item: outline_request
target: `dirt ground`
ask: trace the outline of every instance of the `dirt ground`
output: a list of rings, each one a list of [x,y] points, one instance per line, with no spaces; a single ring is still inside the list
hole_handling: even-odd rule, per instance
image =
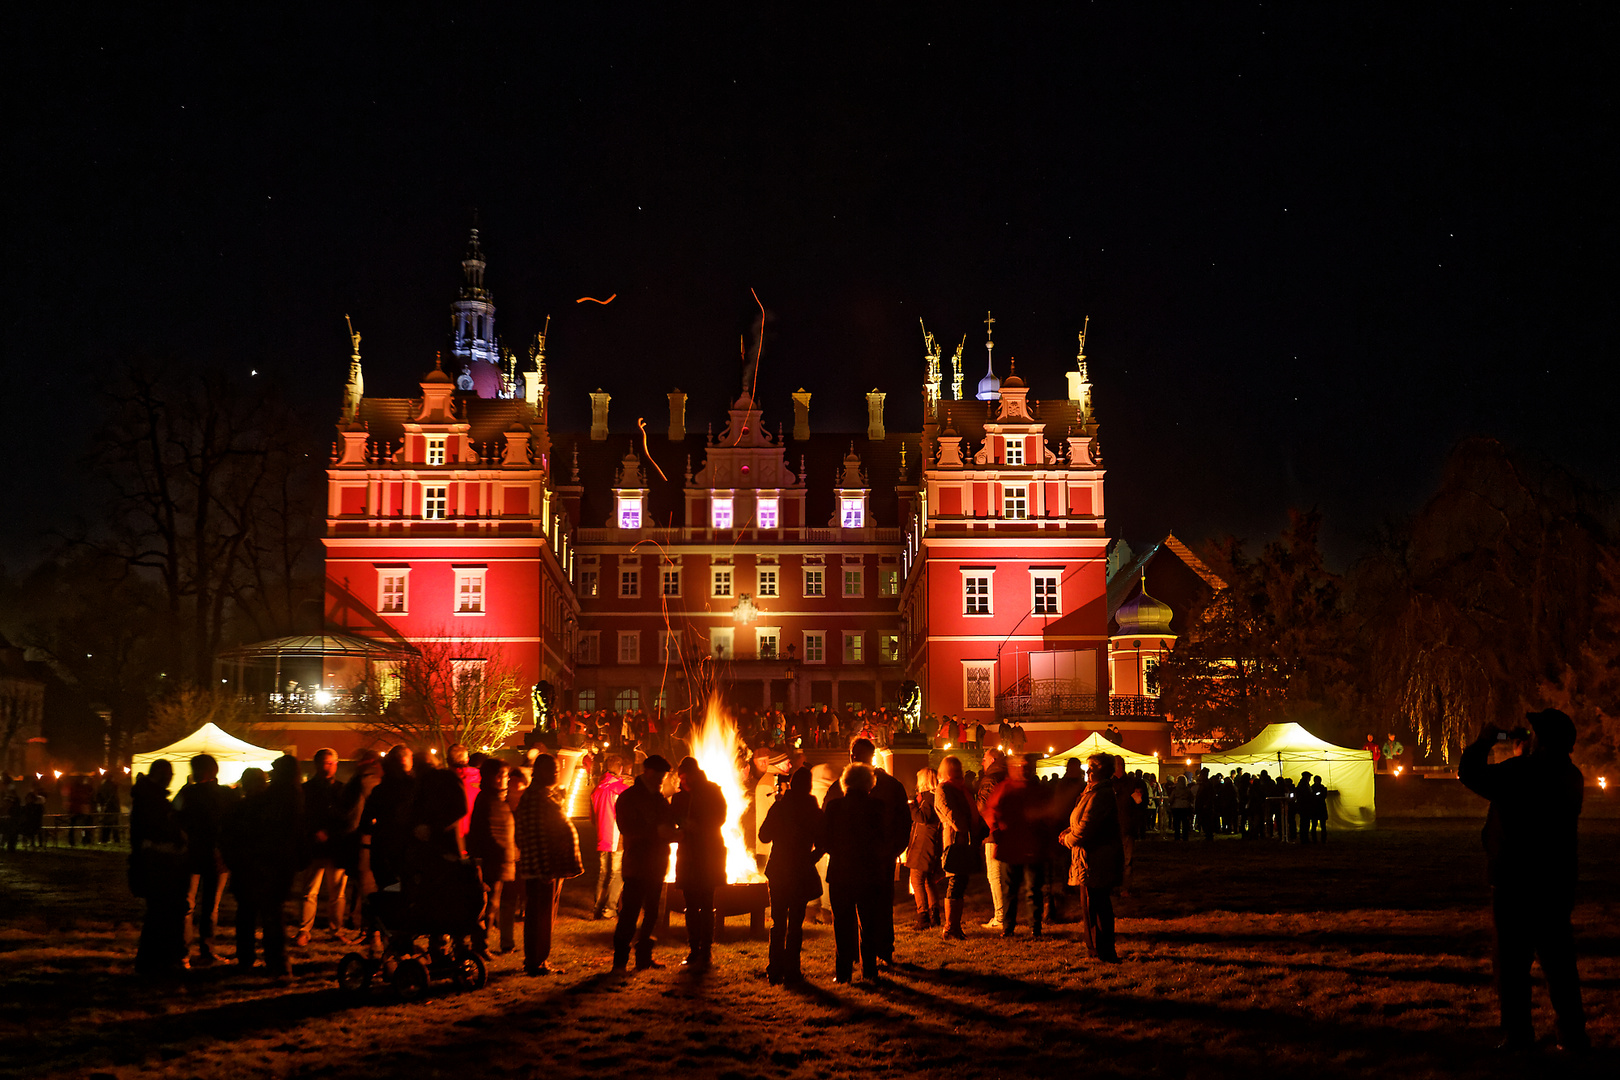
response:
[[[131,971],[139,909],[125,887],[120,853],[84,850],[0,855],[0,1075],[51,1077],[457,1076],[463,1078],[681,1075],[735,1078],[1148,1076],[1201,1077],[1620,1075],[1620,917],[1620,821],[1585,821],[1577,930],[1585,999],[1597,1052],[1582,1062],[1566,1062],[1547,1048],[1530,1060],[1500,1060],[1493,1054],[1495,1011],[1477,821],[1394,824],[1319,846],[1151,841],[1138,847],[1135,895],[1119,902],[1122,965],[1088,962],[1074,926],[1058,925],[1044,941],[1002,939],[976,926],[989,915],[982,879],[970,897],[971,938],[957,945],[911,929],[904,908],[897,910],[899,970],[878,984],[833,985],[831,927],[807,928],[805,969],[813,985],[797,992],[764,982],[765,947],[735,919],[717,945],[715,969],[700,978],[679,970],[683,932],[679,915],[659,951],[670,968],[618,980],[609,974],[611,924],[584,920],[589,878],[566,885],[552,977],[527,978],[518,956],[499,957],[485,990],[462,994],[441,983],[422,1002],[400,1006],[384,991],[358,1002],[338,992],[333,977],[341,947],[323,944],[299,955],[288,983],[208,968],[167,989],[137,981]],[[1536,1024],[1550,1043],[1552,1018],[1538,980]]]

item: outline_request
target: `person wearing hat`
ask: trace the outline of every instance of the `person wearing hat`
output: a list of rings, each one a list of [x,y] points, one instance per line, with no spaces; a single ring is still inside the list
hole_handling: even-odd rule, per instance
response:
[[[613,940],[614,946],[613,972],[622,973],[627,969],[632,940],[635,944],[637,970],[664,967],[652,958],[664,879],[669,865],[669,845],[675,838],[674,820],[669,802],[661,792],[671,766],[660,754],[647,756],[636,782],[619,794],[613,806],[623,848],[621,861],[622,887],[618,917]]]
[[[1556,1015],[1559,1044],[1577,1054],[1589,1049],[1577,971],[1571,920],[1577,874],[1577,832],[1585,779],[1569,758],[1575,743],[1575,725],[1563,711],[1549,709],[1528,713],[1529,741],[1486,722],[1478,738],[1463,751],[1458,774],[1463,785],[1491,802],[1484,834],[1495,932],[1494,964],[1505,1051],[1524,1051],[1534,1048],[1530,974],[1532,961],[1539,958]],[[1513,736],[1516,755],[1494,765],[1489,762],[1492,746]]]

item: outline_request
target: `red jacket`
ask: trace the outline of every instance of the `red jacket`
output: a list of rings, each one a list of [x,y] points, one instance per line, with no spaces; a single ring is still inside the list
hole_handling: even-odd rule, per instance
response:
[[[622,849],[622,838],[617,825],[616,804],[619,795],[631,785],[618,774],[609,773],[596,787],[591,797],[592,812],[597,834],[596,851],[609,852]]]

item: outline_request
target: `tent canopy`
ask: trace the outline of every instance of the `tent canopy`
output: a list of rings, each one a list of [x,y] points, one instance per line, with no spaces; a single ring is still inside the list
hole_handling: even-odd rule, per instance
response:
[[[1083,762],[1092,753],[1104,753],[1124,757],[1126,770],[1142,769],[1157,778],[1160,759],[1154,756],[1141,754],[1122,747],[1105,738],[1100,733],[1094,732],[1077,745],[1062,753],[1037,761],[1037,774],[1043,778],[1052,775],[1063,775],[1068,758],[1078,758]]]
[[[1213,774],[1224,775],[1239,767],[1252,774],[1264,769],[1277,778],[1287,777],[1297,781],[1305,771],[1320,777],[1330,792],[1329,805],[1330,821],[1342,828],[1369,828],[1375,823],[1374,763],[1365,749],[1346,748],[1321,740],[1295,722],[1268,725],[1252,740],[1230,750],[1204,755],[1200,763]]]
[[[260,747],[231,735],[210,722],[178,741],[158,750],[134,755],[132,759],[132,773],[139,774],[147,772],[155,761],[168,758],[174,766],[176,775],[183,778],[190,758],[207,753],[219,763],[219,782],[223,785],[235,784],[247,768],[268,769],[281,752]]]

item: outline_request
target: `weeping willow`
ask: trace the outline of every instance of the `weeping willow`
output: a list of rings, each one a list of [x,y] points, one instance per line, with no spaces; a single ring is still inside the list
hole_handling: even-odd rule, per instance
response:
[[[1484,721],[1497,719],[1501,673],[1493,671],[1495,652],[1482,646],[1478,625],[1452,604],[1419,594],[1410,599],[1388,635],[1378,644],[1387,700],[1397,724],[1404,720],[1416,736],[1423,756],[1450,764],[1465,742],[1469,732]]]

